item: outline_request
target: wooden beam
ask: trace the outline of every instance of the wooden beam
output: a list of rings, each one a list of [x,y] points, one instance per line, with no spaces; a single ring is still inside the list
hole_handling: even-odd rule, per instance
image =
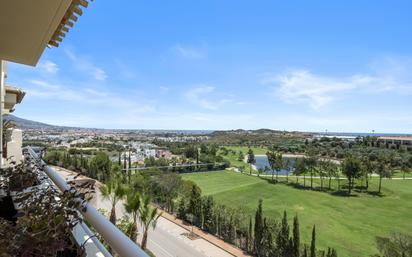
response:
[[[54,39],[55,41],[62,42],[62,38],[58,37],[55,37]]]
[[[60,46],[58,45],[60,44],[54,41],[50,41],[48,44],[52,46],[56,47]]]
[[[77,16],[76,16],[73,14],[72,14],[69,19],[73,20],[75,23],[78,19]]]
[[[88,2],[84,0],[76,0],[76,3],[79,5],[83,6],[85,8],[89,7],[88,6]]]
[[[68,27],[73,27],[74,24],[72,24],[74,23],[68,20],[66,22],[65,20],[65,25],[70,26]]]
[[[82,10],[77,6],[75,6],[73,10],[74,12],[80,16],[83,14]]]

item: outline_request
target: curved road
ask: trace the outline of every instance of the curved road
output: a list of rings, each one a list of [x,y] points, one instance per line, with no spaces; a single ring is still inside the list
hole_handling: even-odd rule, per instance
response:
[[[201,238],[194,240],[192,240],[185,236],[189,231],[162,217],[158,219],[157,225],[155,229],[150,229],[148,239],[148,249],[154,253],[158,257],[234,257],[232,255],[205,240]],[[93,198],[90,202],[95,208],[106,210],[109,214],[111,207],[110,202],[103,199],[98,188]],[[78,174],[71,171],[60,167],[53,166],[54,169],[67,180],[71,180]],[[125,213],[122,201],[116,205],[116,213],[118,218],[122,218]],[[102,186],[100,182],[96,181],[96,187]],[[141,241],[141,231],[139,231],[138,241]],[[80,176],[76,179],[83,179],[88,177]],[[137,229],[141,229],[140,225]]]

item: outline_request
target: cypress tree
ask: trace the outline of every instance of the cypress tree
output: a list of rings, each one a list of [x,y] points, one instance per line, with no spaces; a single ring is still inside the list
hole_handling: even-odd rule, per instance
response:
[[[259,202],[258,207],[256,211],[255,217],[254,236],[254,253],[256,253],[258,257],[259,255],[260,257],[260,251],[262,244],[263,228],[262,201],[260,198]]]
[[[294,257],[299,257],[300,253],[300,239],[299,224],[298,217],[297,214],[294,218],[293,225],[293,249],[292,253]]]
[[[214,202],[212,197],[210,196],[208,196],[202,201],[203,207],[204,216],[203,214],[204,225],[204,229],[209,232],[211,232],[212,231],[213,215]]]
[[[307,246],[305,243],[304,248],[304,249],[302,257],[308,257],[307,250]]]
[[[289,257],[289,256],[293,257],[294,255],[293,240],[293,238],[291,237],[289,238],[288,247],[287,256]]]
[[[191,214],[193,218],[196,218],[196,221],[192,220],[192,223],[194,223],[194,225],[199,225],[199,222],[201,218],[201,192],[199,187],[195,185],[192,186],[191,194],[189,200],[188,212]]]
[[[262,242],[261,247],[259,250],[260,255],[257,256],[273,256],[275,253],[276,249],[273,249],[273,242],[272,233],[267,223],[267,219],[265,217],[263,221]]]
[[[179,202],[178,210],[177,215],[178,218],[184,220],[186,219],[186,209],[185,202],[183,198],[181,198]]]
[[[327,257],[331,257],[331,249],[332,248],[328,247]]]
[[[316,231],[315,226],[314,224],[312,232],[312,236],[310,248],[310,257],[316,257]]]
[[[121,166],[121,152],[119,151],[118,161],[118,165]]]
[[[247,247],[247,251],[250,252],[252,250],[252,246],[251,246],[253,241],[252,222],[252,217],[250,217],[249,222],[249,227],[247,237],[247,244],[246,242],[247,246],[245,247]]]
[[[276,239],[277,247],[279,249],[277,249],[280,256],[288,256],[289,248],[289,227],[287,219],[287,214],[285,210],[284,213],[283,218],[281,223],[281,227],[278,233],[278,235]]]
[[[126,154],[124,154],[124,160],[123,167],[126,171],[127,165]]]

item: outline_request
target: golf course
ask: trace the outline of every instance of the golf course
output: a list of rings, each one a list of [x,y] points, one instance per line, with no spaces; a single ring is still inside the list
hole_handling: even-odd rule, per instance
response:
[[[183,178],[194,182],[202,189],[202,195],[210,195],[219,203],[234,207],[242,205],[253,218],[259,199],[263,199],[263,210],[266,217],[280,220],[284,210],[287,211],[290,224],[294,215],[299,217],[302,242],[309,243],[312,226],[316,224],[317,234],[317,246],[324,248],[328,246],[336,248],[340,257],[370,256],[377,253],[376,242],[376,236],[384,237],[396,233],[412,234],[412,180],[386,179],[382,182],[382,195],[377,195],[372,193],[358,192],[349,197],[344,194],[339,194],[299,188],[292,185],[296,178],[289,178],[289,182],[271,183],[270,178],[261,178],[231,171],[215,171],[183,174]],[[376,190],[379,179],[373,178],[370,182],[370,192]],[[314,179],[314,188],[319,186],[319,179]],[[333,186],[336,186],[336,181],[333,181]]]

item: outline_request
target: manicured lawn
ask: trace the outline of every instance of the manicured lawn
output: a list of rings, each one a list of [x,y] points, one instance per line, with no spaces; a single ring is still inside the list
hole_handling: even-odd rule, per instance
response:
[[[376,253],[375,236],[387,236],[395,231],[412,235],[412,180],[383,180],[383,190],[384,196],[380,197],[362,193],[354,197],[336,196],[329,193],[298,189],[282,183],[272,184],[264,179],[228,171],[183,174],[184,179],[192,180],[200,186],[204,195],[212,195],[216,201],[232,206],[244,206],[251,215],[253,215],[260,197],[263,201],[264,212],[267,217],[280,218],[285,209],[291,222],[293,215],[298,214],[303,242],[310,243],[310,231],[313,224],[317,226],[317,243],[320,248],[333,247],[337,249],[339,256],[353,257],[360,256],[369,256]],[[378,179],[372,179],[371,184],[371,190],[376,190]],[[318,179],[315,184],[320,184]]]

